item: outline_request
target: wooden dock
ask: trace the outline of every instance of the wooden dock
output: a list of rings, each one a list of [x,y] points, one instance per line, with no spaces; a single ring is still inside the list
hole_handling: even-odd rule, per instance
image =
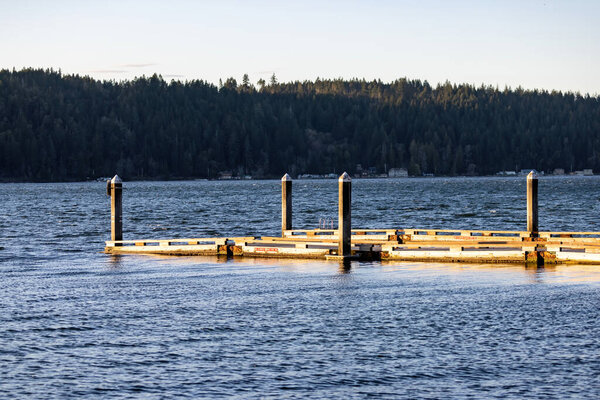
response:
[[[302,230],[292,229],[292,179],[286,174],[282,179],[282,237],[265,236],[174,239],[156,239],[122,240],[122,198],[122,184],[117,176],[107,183],[107,192],[111,197],[111,240],[106,242],[105,252],[109,254],[203,255],[238,257],[265,257],[343,260],[347,259],[495,263],[523,263],[539,265],[561,263],[600,264],[600,232],[539,232],[537,210],[537,178],[532,174],[528,175],[527,216],[527,231],[411,229],[352,229],[350,220],[351,180],[346,173],[339,178],[339,220],[343,229],[326,229]]]

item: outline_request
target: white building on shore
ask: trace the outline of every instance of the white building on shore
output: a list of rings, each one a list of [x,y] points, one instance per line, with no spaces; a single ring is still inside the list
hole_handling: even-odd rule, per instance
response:
[[[388,172],[388,176],[389,178],[408,177],[408,173],[406,169],[402,168],[391,168]]]

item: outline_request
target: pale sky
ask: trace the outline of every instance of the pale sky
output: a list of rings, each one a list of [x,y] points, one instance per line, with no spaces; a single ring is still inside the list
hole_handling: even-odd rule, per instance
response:
[[[467,83],[567,91],[600,94],[600,0],[444,1],[425,0],[415,1],[223,1],[62,0],[46,1],[0,0],[0,68],[43,67],[105,79],[120,80],[159,73],[167,80],[202,79],[214,83],[232,76],[239,81],[246,72],[253,83],[274,73],[279,81],[312,80],[316,78],[353,78],[380,79],[387,82],[403,77],[439,82]]]

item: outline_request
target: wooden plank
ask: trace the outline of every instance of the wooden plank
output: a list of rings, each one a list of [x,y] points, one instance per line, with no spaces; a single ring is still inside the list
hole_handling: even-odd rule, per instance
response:
[[[582,263],[587,263],[600,264],[600,253],[576,252],[567,252],[561,251],[556,253],[556,260],[559,262]]]
[[[269,247],[278,248],[283,250],[292,248],[307,249],[337,249],[337,243],[333,242],[304,242],[306,243],[290,242],[281,243],[270,241],[250,241],[239,245],[246,247]]]
[[[399,233],[399,230],[394,228],[370,229],[357,228],[353,228],[352,231],[354,233],[359,232],[363,232],[367,234],[375,232],[376,233],[381,233],[394,234]],[[285,230],[286,235],[297,234],[304,234],[307,232],[316,232],[333,233],[337,233],[337,229],[295,229],[291,230]]]
[[[479,242],[465,241],[406,241],[400,244],[392,242],[381,242],[381,245],[385,247],[394,247],[403,246],[415,248],[426,246],[432,247],[439,246],[444,247],[453,246],[457,246],[483,248],[512,248],[516,247],[523,248],[535,248],[537,244],[534,242],[519,242],[515,241],[497,242],[487,242],[483,241]]]
[[[524,237],[528,235],[528,232],[524,231],[517,231],[495,230],[469,230],[435,229],[428,228],[424,229],[418,229],[413,228],[409,229],[398,229],[401,233],[413,235],[422,232],[430,232],[434,235],[437,236],[443,233],[456,233],[462,236],[474,236],[478,235],[480,236],[501,235],[505,235],[510,234],[515,235],[519,237]]]
[[[120,246],[106,247],[105,252],[112,254],[151,254],[174,255],[216,255],[218,250],[218,245],[188,245],[182,246],[173,245],[169,246]]]
[[[376,232],[384,234],[403,234],[414,235],[418,232],[430,232],[437,236],[443,236],[443,234],[455,234],[450,236],[496,236],[505,237],[502,235],[515,235],[515,237],[526,237],[530,234],[526,231],[492,230],[471,230],[449,229],[438,229],[424,228],[420,229],[412,228],[401,228],[393,229],[389,228],[381,229],[352,229],[353,235],[359,232],[363,232],[367,233]],[[574,235],[583,236],[596,237],[600,239],[600,231],[585,231],[581,232],[569,231],[546,231],[539,232],[539,236],[545,238],[555,235],[565,237],[570,237]],[[288,230],[283,233],[287,237],[292,237],[298,235],[304,235],[308,232],[315,234],[319,233],[323,235],[328,234],[335,234],[336,230],[315,229],[311,230],[303,230],[297,229],[295,230]]]
[[[483,262],[487,263],[510,262],[524,262],[525,258],[525,253],[521,251],[486,252],[462,252],[452,251],[442,252],[422,251],[398,252],[394,251],[392,252],[382,253],[382,259],[410,261],[430,261],[453,262]]]
[[[314,242],[328,242],[333,243],[337,242],[337,239],[331,238],[320,238],[316,237],[304,238],[280,237],[260,237],[256,240],[268,241],[283,242],[305,242],[309,243]]]
[[[293,242],[319,242],[332,243],[337,242],[337,238],[317,238],[319,237],[302,238],[294,237],[296,238],[288,237],[260,237],[260,240],[266,241]],[[387,237],[379,239],[375,238],[363,239],[352,236],[352,243],[359,243],[374,244],[379,243],[388,242]],[[390,241],[390,243],[397,243],[397,241],[395,240]]]
[[[315,229],[313,230],[287,230],[283,232],[283,237],[297,238],[309,236],[314,237],[337,237],[337,230]],[[396,235],[400,233],[397,229],[352,229],[352,236],[367,236],[365,237],[379,236],[383,237],[391,235]]]
[[[330,254],[330,249],[321,249],[295,248],[284,248],[266,245],[264,246],[244,246],[241,247],[243,256],[280,257],[283,258],[287,257],[302,258],[324,258],[326,254]]]
[[[165,239],[143,239],[131,240],[109,241],[105,242],[107,246],[113,246],[118,245],[122,246],[133,245],[142,245],[137,243],[143,243],[146,245],[154,243],[154,244],[162,242],[169,242],[175,244],[194,244],[207,243],[224,244],[228,241],[234,241],[252,240],[258,238],[255,236],[248,236],[246,237],[232,237],[224,238],[226,237],[214,238],[187,238]]]
[[[548,239],[544,239],[548,241],[545,243],[566,245],[595,246],[600,245],[600,239],[594,238],[550,238]]]
[[[586,231],[582,232],[566,231],[549,231],[545,232],[539,232],[541,238],[542,237],[546,237],[550,235],[555,235],[565,237],[572,237],[573,235],[580,236],[594,236],[600,238],[600,232],[596,231]]]

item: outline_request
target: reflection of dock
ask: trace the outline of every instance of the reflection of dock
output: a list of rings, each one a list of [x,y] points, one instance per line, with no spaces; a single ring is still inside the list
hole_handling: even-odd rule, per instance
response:
[[[583,263],[600,264],[600,232],[538,232],[537,179],[532,173],[527,178],[527,231],[432,230],[426,229],[352,229],[350,220],[351,179],[345,173],[339,180],[339,229],[292,230],[292,181],[287,174],[282,180],[282,237],[238,237],[169,239],[122,240],[121,206],[122,184],[117,176],[108,184],[108,192],[111,196],[111,241],[106,242],[105,252],[111,254],[213,255],[219,255],[235,257],[260,257],[326,259],[400,260],[425,261],[495,263],[531,263],[539,265],[561,263]]]

